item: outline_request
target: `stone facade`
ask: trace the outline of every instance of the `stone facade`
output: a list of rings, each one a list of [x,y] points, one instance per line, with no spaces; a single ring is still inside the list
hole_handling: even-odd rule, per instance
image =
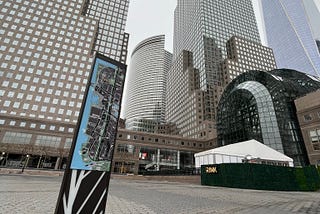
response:
[[[296,99],[295,102],[297,113],[298,118],[304,141],[308,156],[310,164],[320,165],[320,90],[316,91],[317,92],[310,93],[303,97]]]

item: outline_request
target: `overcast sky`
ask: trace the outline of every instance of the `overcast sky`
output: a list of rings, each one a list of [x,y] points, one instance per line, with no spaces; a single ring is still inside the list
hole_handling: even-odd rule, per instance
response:
[[[130,0],[129,8],[126,27],[125,31],[130,34],[129,43],[128,64],[132,49],[140,42],[145,39],[149,37],[162,34],[166,34],[166,49],[171,52],[172,50],[173,20],[174,22],[174,10],[176,6],[177,2],[176,0]]]

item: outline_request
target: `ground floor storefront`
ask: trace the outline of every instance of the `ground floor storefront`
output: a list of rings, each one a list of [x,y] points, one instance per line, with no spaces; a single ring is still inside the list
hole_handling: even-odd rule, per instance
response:
[[[28,154],[20,154],[14,153],[2,152],[1,156],[0,157],[0,167],[15,168],[19,168],[23,169],[27,168],[46,169],[52,169],[56,170],[65,169],[66,167],[67,162],[67,158],[65,157],[49,156],[44,155]]]
[[[149,172],[172,171],[191,171],[195,166],[194,154],[214,146],[213,141],[196,139],[184,138],[180,136],[146,133],[119,129],[117,135],[112,164],[111,172],[119,174],[143,174]],[[6,141],[0,140],[0,167],[29,169],[43,169],[62,170],[66,168],[69,155],[70,148],[65,146],[65,144],[60,143],[58,148],[55,144],[49,143],[45,146],[46,139],[36,140],[29,143],[21,143],[21,138],[13,137]],[[40,142],[45,141],[45,144]]]

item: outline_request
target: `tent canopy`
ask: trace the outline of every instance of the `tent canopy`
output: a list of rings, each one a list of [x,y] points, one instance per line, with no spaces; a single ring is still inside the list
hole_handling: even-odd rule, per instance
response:
[[[293,159],[257,141],[253,139],[246,141],[232,144],[205,151],[198,153],[194,154],[195,158],[211,154],[220,154],[240,156],[244,156],[251,155],[253,159],[254,158],[258,158],[266,160],[273,160],[284,161],[293,162]]]

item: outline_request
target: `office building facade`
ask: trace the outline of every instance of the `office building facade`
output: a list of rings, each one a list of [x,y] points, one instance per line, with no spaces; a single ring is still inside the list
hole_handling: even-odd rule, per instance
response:
[[[310,22],[306,13],[303,1],[297,0],[279,0],[271,1],[262,0],[261,3],[264,25],[268,46],[273,49],[278,68],[288,68],[298,70],[314,76],[320,76],[320,57],[311,28]]]
[[[208,85],[215,85],[220,84],[220,79],[221,77],[218,70],[218,64],[222,57],[226,57],[227,53],[225,45],[230,38],[235,35],[260,43],[260,39],[251,0],[237,1],[219,0],[201,0],[197,1],[189,0],[179,0],[175,10],[174,19],[174,49],[174,59],[180,54],[182,50],[187,50],[193,52],[194,62],[194,67],[200,70],[200,83],[201,89],[206,89]],[[215,50],[220,48],[221,54]]]
[[[193,155],[199,151],[216,147],[216,141],[212,140],[197,139],[187,138],[179,136],[140,132],[129,130],[119,129],[117,135],[117,140],[114,157],[114,162],[112,168],[112,172],[117,173],[125,173],[141,174],[157,171],[169,171],[193,172],[195,165],[194,159]]]
[[[129,34],[125,33],[124,30],[126,22],[129,5],[129,0],[83,0],[81,15],[95,19],[99,19],[98,26],[98,30],[95,36],[94,46],[94,50],[99,52],[106,56],[124,64],[126,63]]]
[[[199,0],[201,1],[179,0],[174,15],[174,29],[173,54],[174,64],[168,75],[167,116],[167,121],[176,123],[183,136],[198,137],[211,136],[215,129],[216,113],[217,105],[223,90],[223,75],[221,67],[224,60],[227,56],[226,42],[233,36],[239,36],[260,44],[260,39],[253,9],[252,2],[249,0],[239,2],[235,1]],[[181,82],[179,75],[183,75],[188,76],[188,65],[197,71],[197,80],[192,80],[198,83],[197,92],[191,92],[194,94],[193,103],[197,107],[192,110],[184,111],[183,117],[176,112],[187,107],[181,101],[187,93],[185,88],[190,88],[189,82]],[[184,50],[189,51],[192,55],[192,63],[187,64],[181,64],[181,57]],[[175,100],[171,97],[181,97]]]
[[[250,70],[255,70],[268,71],[276,69],[276,64],[272,49],[261,45],[262,44],[236,36],[232,36],[226,44],[227,50],[227,58],[223,62],[221,66],[222,72],[222,81],[224,88],[234,79],[239,75]]]
[[[132,52],[131,60],[127,75],[127,94],[124,107],[126,123],[126,128],[132,130],[154,132],[155,127],[159,124],[165,122],[165,104],[166,82],[166,77],[172,61],[172,54],[164,49],[165,41],[165,35],[160,35],[148,38],[139,43]]]
[[[224,88],[234,79],[239,75],[250,70],[256,70],[269,71],[276,68],[275,60],[273,54],[272,49],[265,47],[260,44],[237,36],[233,36],[228,41],[226,45],[227,49],[227,57],[220,65],[222,77],[222,87],[214,87],[214,91],[209,90],[205,91],[200,89],[199,70],[193,67],[193,56],[191,52],[183,51],[173,64],[168,74],[166,120],[175,123],[179,129],[180,135],[195,138],[211,138],[216,136],[215,127],[215,123],[207,118],[214,118],[216,112],[215,109],[218,104],[217,102],[222,93]],[[215,105],[210,108],[210,102]]]
[[[193,67],[193,55],[191,52],[184,50],[180,54],[176,59],[168,73],[168,80],[166,98],[166,121],[176,124],[180,134],[185,137],[198,138],[204,138],[213,137],[213,122],[206,120],[204,116],[206,111],[204,103],[205,103],[206,91],[200,90],[199,70]]]
[[[127,1],[77,1],[73,0],[65,1],[3,1],[0,13],[2,24],[0,39],[1,50],[0,55],[1,67],[0,74],[0,152],[16,151],[10,155],[15,165],[14,159],[20,160],[22,155],[30,154],[43,157],[41,163],[52,162],[51,154],[59,150],[64,157],[64,148],[69,149],[76,126],[96,50],[114,59],[125,60],[128,35],[123,35],[123,42],[116,43],[116,49],[123,50],[118,52],[110,52],[100,49],[103,42],[98,43],[100,36],[103,40],[103,33],[102,28],[106,28],[107,22],[103,25],[100,24],[105,8],[114,12],[111,18],[107,15],[107,20],[116,21],[121,18],[119,34],[123,34],[127,8]],[[61,165],[61,158],[55,157],[58,165]],[[114,41],[105,40],[112,46]],[[123,10],[117,9],[126,6]],[[116,7],[112,11],[111,7]]]
[[[111,171],[115,173],[128,174],[126,173],[141,174],[148,171],[179,170],[183,171],[187,170],[192,171],[194,168],[194,154],[198,152],[216,147],[216,141],[212,140],[195,139],[169,135],[134,131],[125,129],[119,127],[117,134],[112,167]],[[47,159],[41,159],[35,154],[31,154],[27,167],[43,169],[59,169],[67,167],[65,159],[68,157],[70,149],[59,146],[61,147],[47,152],[53,158],[63,158],[64,160],[62,164],[57,164]],[[26,161],[22,159],[14,159],[14,154],[20,152],[19,147],[9,147],[6,153],[0,153],[0,167],[18,167]]]

